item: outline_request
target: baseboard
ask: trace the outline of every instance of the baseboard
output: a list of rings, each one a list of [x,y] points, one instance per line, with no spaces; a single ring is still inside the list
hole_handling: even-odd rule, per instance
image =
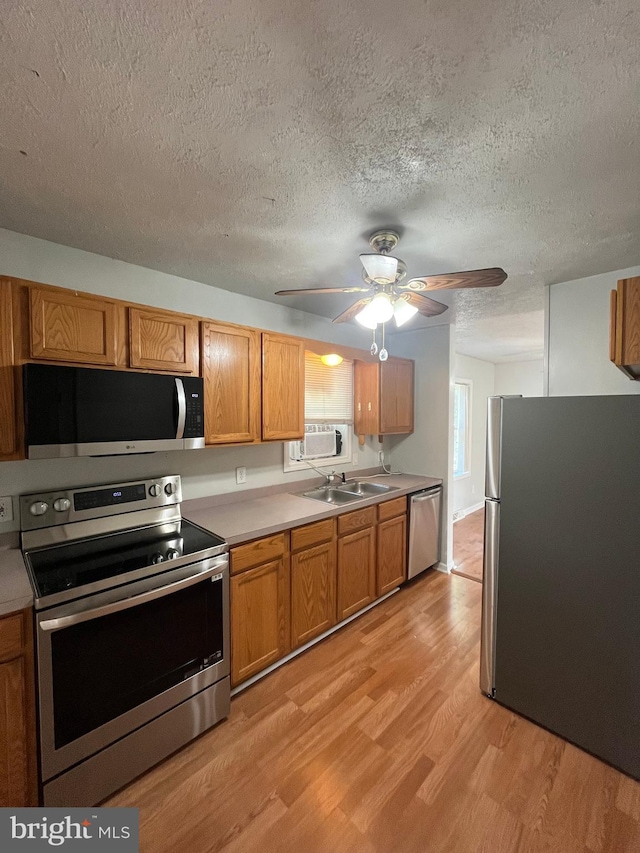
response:
[[[453,515],[453,522],[461,520],[468,515],[471,514],[484,507],[484,500],[476,504],[461,510],[455,511]]]
[[[435,565],[436,570],[444,573],[449,574],[451,571],[451,567],[448,567],[446,563],[442,562],[440,562]]]

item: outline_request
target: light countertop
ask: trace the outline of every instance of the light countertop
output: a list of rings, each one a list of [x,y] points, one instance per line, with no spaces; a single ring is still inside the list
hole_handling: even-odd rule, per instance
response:
[[[246,500],[220,504],[219,498],[201,499],[183,502],[182,509],[185,518],[225,539],[230,546],[330,517],[356,510],[443,483],[439,478],[405,474],[389,475],[380,474],[366,479],[398,487],[394,491],[339,506],[329,505],[294,493],[276,492],[251,499],[248,492]],[[301,491],[314,487],[301,484]]]
[[[18,547],[18,533],[0,536],[0,616],[24,609],[33,605],[33,594],[30,582],[21,552]]]

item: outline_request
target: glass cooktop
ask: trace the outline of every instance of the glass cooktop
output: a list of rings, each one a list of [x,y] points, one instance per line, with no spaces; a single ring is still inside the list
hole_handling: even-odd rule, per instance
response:
[[[195,559],[214,548],[224,551],[225,540],[183,519],[176,524],[133,530],[76,541],[26,553],[25,557],[31,571],[32,580],[39,598],[82,587],[112,578],[150,566],[167,563],[167,568],[171,568],[171,562],[190,555]]]

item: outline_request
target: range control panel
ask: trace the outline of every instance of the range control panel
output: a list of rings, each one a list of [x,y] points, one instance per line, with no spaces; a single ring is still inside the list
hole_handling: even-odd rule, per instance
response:
[[[131,482],[36,493],[20,496],[20,505],[21,531],[31,530],[123,513],[142,509],[157,508],[178,504],[182,501],[180,477],[176,475]]]

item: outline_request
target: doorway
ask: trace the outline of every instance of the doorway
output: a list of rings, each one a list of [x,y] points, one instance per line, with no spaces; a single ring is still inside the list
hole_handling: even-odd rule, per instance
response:
[[[453,573],[482,583],[483,565],[484,518],[484,506],[453,522],[453,558],[454,562]]]

